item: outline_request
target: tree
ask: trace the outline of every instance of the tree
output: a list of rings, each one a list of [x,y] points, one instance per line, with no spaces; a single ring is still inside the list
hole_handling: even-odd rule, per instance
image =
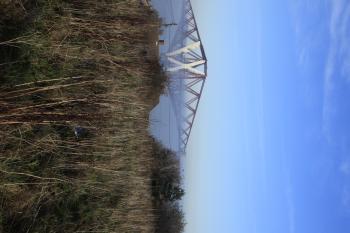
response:
[[[184,215],[181,208],[179,204],[175,203],[167,203],[162,205],[159,211],[158,219],[156,227],[156,233],[179,233],[183,232],[185,225],[184,219]]]
[[[163,147],[162,145],[155,141],[154,146],[154,165],[152,173],[152,182],[153,196],[155,200],[154,206],[157,211],[156,233],[179,233],[183,232],[185,224],[184,221],[184,215],[178,201],[181,200],[185,193],[181,186],[180,164],[178,156],[172,151]]]
[[[172,151],[163,147],[163,146],[156,142],[154,146],[154,156],[155,160],[154,167],[152,175],[153,193],[154,197],[162,201],[168,201],[172,202],[178,200],[182,198],[185,192],[181,187],[181,179],[180,170],[179,159],[176,154]]]

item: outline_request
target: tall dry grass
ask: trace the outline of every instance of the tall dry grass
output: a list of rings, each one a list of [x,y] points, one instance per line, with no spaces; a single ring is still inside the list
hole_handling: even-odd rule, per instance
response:
[[[2,56],[0,65],[0,233],[56,232],[154,232],[155,211],[152,203],[151,170],[153,161],[152,148],[153,141],[148,134],[148,115],[164,85],[165,77],[156,57],[151,56],[150,34],[159,33],[159,20],[156,14],[143,6],[138,0],[106,0],[102,1],[88,0],[32,0],[20,1],[0,0],[0,51]]]

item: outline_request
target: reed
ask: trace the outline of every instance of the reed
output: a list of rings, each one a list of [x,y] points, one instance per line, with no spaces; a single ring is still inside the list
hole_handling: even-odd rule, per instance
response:
[[[149,38],[159,34],[160,22],[156,14],[136,0],[21,0],[0,0],[0,188],[0,232],[8,233],[51,232],[154,232],[157,217],[152,192],[152,170],[154,166],[154,141],[148,134],[148,117],[165,85],[166,77],[156,57],[151,53],[154,48]]]

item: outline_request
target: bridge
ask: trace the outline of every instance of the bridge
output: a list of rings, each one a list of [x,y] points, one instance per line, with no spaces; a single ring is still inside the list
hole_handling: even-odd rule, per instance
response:
[[[190,0],[184,0],[181,20],[177,25],[177,30],[173,38],[170,43],[169,50],[165,55],[167,60],[166,67],[169,77],[168,91],[175,114],[178,130],[178,139],[180,152],[185,152],[195,120],[207,75],[207,60],[202,42],[200,36],[196,20]]]

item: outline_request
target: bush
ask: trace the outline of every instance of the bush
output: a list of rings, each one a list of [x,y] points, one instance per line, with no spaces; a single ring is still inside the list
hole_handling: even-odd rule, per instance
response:
[[[185,193],[181,186],[182,184],[182,180],[180,172],[180,164],[178,156],[172,151],[163,147],[161,144],[155,141],[153,148],[155,158],[152,173],[152,191],[157,218],[156,225],[156,232],[163,233],[179,233],[183,231],[185,225],[183,212],[179,203]]]

